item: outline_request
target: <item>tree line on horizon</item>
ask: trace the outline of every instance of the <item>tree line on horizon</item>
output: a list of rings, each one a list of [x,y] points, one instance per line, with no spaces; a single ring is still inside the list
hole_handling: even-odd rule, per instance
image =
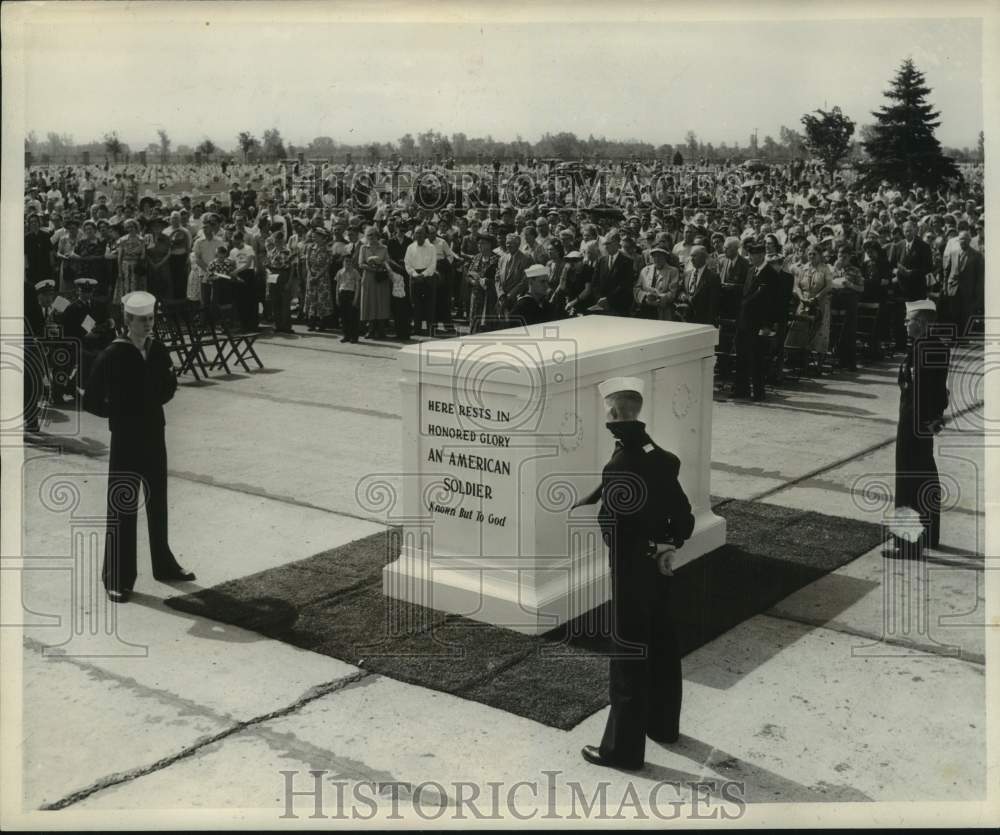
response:
[[[781,125],[777,139],[767,134],[760,143],[753,132],[745,145],[704,142],[690,129],[681,143],[656,145],[638,139],[612,140],[602,137],[578,138],[573,132],[546,133],[534,144],[519,137],[509,142],[457,132],[449,136],[433,130],[401,136],[397,142],[350,144],[323,135],[302,146],[285,142],[276,126],[263,131],[259,138],[249,130],[239,132],[228,150],[207,138],[197,145],[174,144],[165,129],[157,130],[157,141],[142,149],[132,149],[112,130],[96,141],[77,145],[71,135],[49,132],[43,142],[32,132],[25,138],[25,152],[34,162],[80,160],[140,161],[146,164],[181,162],[194,164],[219,161],[273,162],[296,157],[326,159],[337,162],[420,161],[453,161],[460,163],[545,159],[596,161],[601,160],[655,159],[674,164],[740,162],[751,158],[773,163],[817,159],[831,172],[844,163],[852,164],[873,178],[932,184],[957,175],[956,162],[983,162],[984,138],[981,130],[976,148],[942,148],[933,134],[939,123],[937,111],[925,100],[931,91],[924,82],[924,77],[909,58],[904,60],[886,92],[887,104],[873,113],[874,123],[862,125],[855,140],[855,123],[836,106],[801,116],[802,131]]]

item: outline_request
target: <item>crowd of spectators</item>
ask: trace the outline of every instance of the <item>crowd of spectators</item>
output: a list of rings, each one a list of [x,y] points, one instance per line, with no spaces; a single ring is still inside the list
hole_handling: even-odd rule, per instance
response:
[[[635,162],[561,166],[533,161],[482,166],[316,165],[298,161],[279,166],[34,166],[25,176],[25,291],[78,296],[80,278],[104,308],[95,320],[113,327],[122,295],[143,288],[163,300],[186,299],[205,308],[231,303],[247,332],[269,323],[277,333],[339,329],[345,342],[439,336],[588,315],[632,316],[709,324],[733,331],[737,395],[764,395],[757,382],[763,354],[819,370],[828,364],[856,370],[860,308],[872,313],[863,346],[873,356],[904,348],[903,303],[930,296],[938,303],[939,320],[959,335],[969,334],[983,313],[983,194],[981,168],[937,190],[864,185],[849,172],[831,173],[811,164],[671,167]],[[43,300],[46,327],[57,325],[61,313]]]

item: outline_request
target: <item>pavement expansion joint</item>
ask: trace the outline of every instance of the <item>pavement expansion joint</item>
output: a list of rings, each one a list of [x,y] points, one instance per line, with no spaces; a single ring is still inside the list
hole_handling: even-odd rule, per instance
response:
[[[841,634],[866,640],[873,644],[883,644],[913,651],[917,654],[938,656],[968,663],[980,667],[985,667],[985,658],[984,654],[969,651],[958,646],[952,647],[934,643],[920,642],[892,636],[880,635],[854,628],[836,620],[826,620],[801,616],[793,616],[773,609],[761,612],[760,616],[776,620],[823,629]]]
[[[370,671],[358,670],[350,674],[331,681],[316,685],[291,704],[246,720],[238,721],[222,731],[207,736],[173,754],[148,765],[105,776],[91,784],[64,797],[40,807],[42,811],[58,811],[80,802],[103,790],[129,782],[169,767],[175,763],[190,758],[206,747],[272,720],[289,716],[312,702],[330,695],[373,675]],[[115,675],[96,666],[76,659],[51,656],[55,660],[72,663],[84,670],[115,679],[124,686],[147,690],[161,698],[166,694],[172,703],[176,703],[177,697],[164,691],[143,687],[130,678]],[[46,645],[27,638],[24,643],[32,649],[38,650]],[[217,717],[201,705],[197,705],[198,712]]]
[[[887,439],[876,443],[848,455],[843,458],[820,467],[749,497],[750,501],[758,501],[797,486],[804,482],[836,469],[852,461],[870,454],[895,443],[896,437],[892,436]],[[950,416],[952,421],[982,407],[983,401],[978,401]]]

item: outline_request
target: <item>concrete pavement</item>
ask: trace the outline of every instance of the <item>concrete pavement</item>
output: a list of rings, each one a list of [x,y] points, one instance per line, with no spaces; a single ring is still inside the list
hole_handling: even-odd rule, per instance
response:
[[[649,743],[646,769],[635,776],[593,767],[579,759],[580,746],[599,742],[606,709],[566,733],[478,704],[396,681],[223,624],[195,620],[162,605],[165,598],[305,557],[370,534],[382,527],[354,491],[361,476],[377,472],[398,478],[400,425],[395,348],[388,345],[343,345],[327,335],[258,342],[267,373],[214,378],[204,385],[183,385],[167,409],[172,545],[181,563],[198,571],[198,582],[175,588],[153,581],[141,559],[135,602],[119,608],[74,593],[73,550],[99,562],[108,435],[103,420],[56,414],[46,433],[64,438],[62,452],[26,448],[23,475],[26,556],[38,558],[24,574],[24,808],[51,809],[51,827],[68,813],[156,810],[255,810],[244,820],[279,826],[288,801],[304,818],[315,808],[315,794],[286,798],[287,785],[300,792],[313,786],[309,770],[322,771],[324,813],[336,815],[338,791],[357,798],[372,784],[403,784],[401,812],[413,815],[412,787],[436,782],[416,800],[428,806],[462,799],[456,782],[503,783],[504,806],[510,786],[557,770],[560,809],[576,798],[565,784],[576,780],[589,799],[607,779],[611,813],[632,786],[645,800],[660,782],[677,782],[658,793],[660,807],[679,800],[682,818],[698,805],[697,780],[716,780],[710,804],[739,809],[718,787],[734,780],[751,816],[791,802],[973,800],[985,797],[984,505],[981,356],[959,357],[952,378],[953,408],[963,414],[938,440],[938,460],[947,492],[942,547],[918,576],[872,552],[805,588],[686,657],[683,741],[670,749]],[[718,400],[714,407],[712,493],[878,522],[879,482],[891,477],[897,396],[894,367],[885,363],[855,375],[836,375],[786,388],[765,405]],[[94,615],[116,618],[113,636],[78,634]],[[547,802],[528,787],[514,797],[521,812]],[[59,484],[72,485],[75,508],[54,494]],[[392,806],[391,788],[377,798],[382,809]]]

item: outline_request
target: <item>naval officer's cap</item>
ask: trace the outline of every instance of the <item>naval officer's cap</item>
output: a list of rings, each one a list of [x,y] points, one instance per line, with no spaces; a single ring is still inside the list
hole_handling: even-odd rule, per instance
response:
[[[55,281],[50,279],[48,279],[39,281],[34,284],[34,287],[37,292],[43,292],[49,290],[54,290],[56,285]]]
[[[920,313],[936,313],[937,309],[933,300],[926,299],[906,302],[906,315],[909,316]]]
[[[604,381],[598,385],[598,390],[602,397],[607,397],[622,392],[636,392],[641,398],[644,393],[644,383],[640,378],[634,377],[614,377]]]
[[[534,264],[525,269],[525,275],[528,279],[543,277],[548,277],[548,269],[546,266],[538,264]]]
[[[156,300],[155,296],[145,291],[136,291],[123,297],[122,301],[125,313],[136,316],[152,316],[155,310]]]
[[[81,277],[74,280],[74,285],[83,289],[95,287],[98,283],[96,279],[85,277]]]

